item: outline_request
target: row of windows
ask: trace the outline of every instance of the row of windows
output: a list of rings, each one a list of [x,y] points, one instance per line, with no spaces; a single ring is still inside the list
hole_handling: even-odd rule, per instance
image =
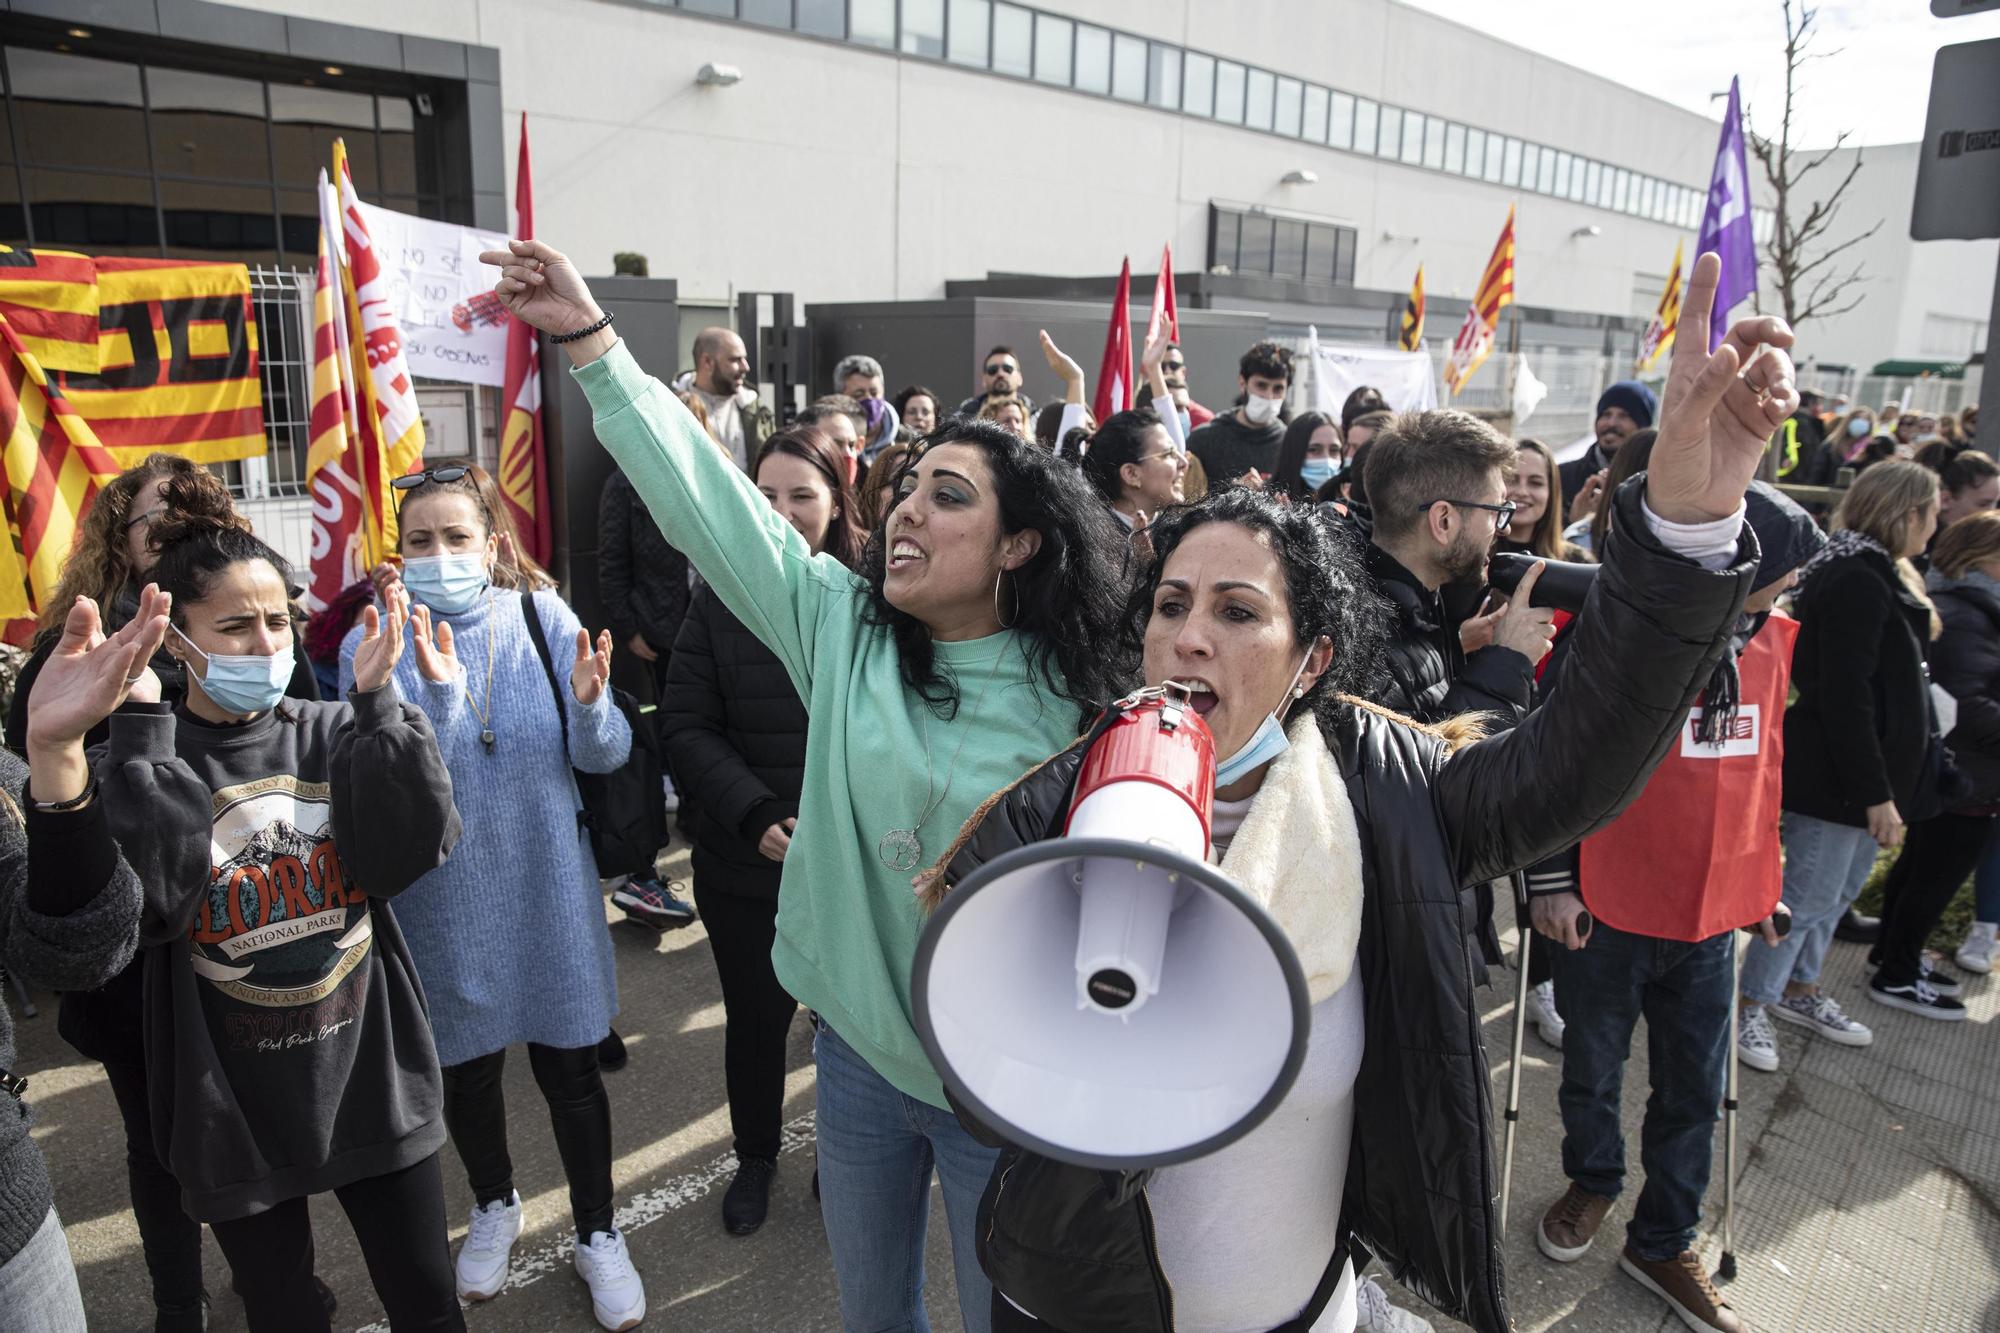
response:
[[[1566,151],[1369,99],[1238,62],[1000,0],[651,0],[681,9],[863,44],[1180,113],[1573,201],[1690,230],[1700,224],[1706,192]],[[1762,209],[1755,214],[1758,240],[1768,240],[1773,215]]]
[[[1352,285],[1358,237],[1355,228],[1211,205],[1208,268],[1225,267],[1232,272]]]

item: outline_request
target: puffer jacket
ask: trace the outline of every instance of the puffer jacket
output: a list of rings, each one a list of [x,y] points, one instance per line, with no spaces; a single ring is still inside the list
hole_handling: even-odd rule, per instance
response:
[[[772,825],[797,816],[806,755],[807,712],[781,662],[704,586],[692,603],[673,646],[658,724],[679,780],[698,797],[692,836],[698,856],[717,862],[719,871],[703,888],[776,901],[782,866],[759,853],[758,841]]]
[[[2000,583],[1975,571],[1954,580],[1933,569],[1927,580],[1928,590],[1945,629],[1932,648],[1933,678],[1959,703],[1955,726],[1945,739],[1968,786],[1968,803],[1989,803],[2000,799]]]
[[[1387,651],[1386,678],[1373,701],[1420,722],[1435,722],[1463,713],[1490,713],[1498,727],[1511,726],[1527,713],[1534,686],[1533,662],[1514,650],[1492,644],[1467,656],[1460,648],[1457,623],[1449,613],[1444,594],[1428,590],[1389,553],[1371,543],[1365,556],[1368,575],[1394,612]]]
[[[670,652],[691,600],[688,558],[668,543],[625,474],[614,471],[605,483],[600,499],[599,579],[601,592],[618,651],[623,652],[634,635],[640,635],[657,654]]]
[[[1364,984],[1366,1044],[1355,1089],[1356,1108],[1344,1203],[1346,1227],[1407,1288],[1483,1333],[1509,1329],[1497,1211],[1498,1174],[1462,887],[1512,872],[1602,827],[1637,797],[1723,651],[1749,588],[1757,548],[1746,530],[1734,568],[1710,573],[1660,547],[1640,514],[1640,481],[1620,489],[1618,536],[1574,633],[1575,645],[1562,670],[1623,682],[1620,691],[1569,689],[1514,730],[1454,750],[1439,731],[1346,703],[1322,717],[1322,733],[1347,785],[1363,855],[1363,908],[1357,963]],[[963,1090],[947,1070],[944,1080],[971,1132],[1004,1148],[979,1210],[980,1262],[997,1287],[1061,1333],[1169,1333],[1173,1326],[1172,1290],[1156,1258],[1144,1179],[1069,1166],[1008,1145],[965,1113]],[[1005,851],[1059,834],[1088,737],[982,808],[948,857],[946,889]]]

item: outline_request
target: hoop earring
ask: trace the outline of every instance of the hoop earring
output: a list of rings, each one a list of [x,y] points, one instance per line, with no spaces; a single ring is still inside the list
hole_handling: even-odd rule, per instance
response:
[[[996,576],[994,600],[996,619],[1003,630],[1011,629],[1018,618],[1018,589],[1014,587],[1015,615],[1014,619],[1007,619],[1002,614],[1000,595],[1002,581],[1009,578],[1011,571],[1002,570]]]

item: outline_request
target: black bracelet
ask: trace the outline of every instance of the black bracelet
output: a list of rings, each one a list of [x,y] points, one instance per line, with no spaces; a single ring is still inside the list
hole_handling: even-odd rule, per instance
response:
[[[552,344],[563,344],[583,339],[607,328],[613,324],[613,315],[607,311],[600,320],[584,328],[565,334],[551,335],[550,340]]]
[[[77,810],[89,804],[97,794],[97,783],[94,776],[87,784],[83,792],[67,801],[55,802],[44,802],[33,798],[32,791],[28,792],[30,808],[38,812],[49,813],[62,813]]]

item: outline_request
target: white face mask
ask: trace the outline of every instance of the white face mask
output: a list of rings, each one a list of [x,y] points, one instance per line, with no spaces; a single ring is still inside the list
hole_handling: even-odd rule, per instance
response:
[[[1243,408],[1245,416],[1252,424],[1261,426],[1268,425],[1276,421],[1283,400],[1276,398],[1267,398],[1254,393],[1248,393]]]

